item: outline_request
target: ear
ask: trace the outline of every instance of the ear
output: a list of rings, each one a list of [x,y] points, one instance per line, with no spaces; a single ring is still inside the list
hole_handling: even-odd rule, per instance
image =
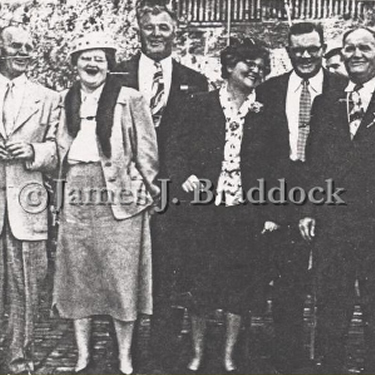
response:
[[[323,44],[322,47],[323,56],[326,52],[327,48],[327,44]]]

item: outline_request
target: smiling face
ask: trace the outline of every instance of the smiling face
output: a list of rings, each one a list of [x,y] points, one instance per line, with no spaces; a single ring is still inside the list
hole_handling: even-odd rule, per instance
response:
[[[0,49],[2,58],[4,58],[0,67],[0,72],[9,79],[13,79],[19,76],[25,72],[29,63],[30,55],[33,49],[31,40],[29,34],[24,29],[15,27],[8,27],[3,31]]]
[[[82,52],[78,57],[77,62],[77,69],[80,80],[84,88],[88,91],[93,91],[105,82],[108,71],[108,64],[106,56],[104,51],[100,49],[95,49]]]
[[[245,94],[248,94],[263,81],[264,77],[264,71],[265,67],[264,62],[262,58],[258,58],[253,60],[240,61],[236,63],[235,67],[228,67],[227,69],[229,74],[228,79],[228,85],[240,91]]]
[[[302,78],[307,79],[316,75],[322,67],[322,60],[325,48],[322,44],[318,32],[314,31],[313,32],[297,35],[291,35],[288,50],[289,56],[296,74]]]
[[[147,56],[156,61],[159,61],[171,55],[175,36],[175,23],[171,17],[167,12],[163,12],[156,14],[148,13],[144,14],[140,21],[140,35],[142,48],[142,52]]]
[[[345,38],[342,53],[345,65],[351,80],[356,83],[364,83],[375,77],[375,36],[365,29],[359,29],[352,32]]]

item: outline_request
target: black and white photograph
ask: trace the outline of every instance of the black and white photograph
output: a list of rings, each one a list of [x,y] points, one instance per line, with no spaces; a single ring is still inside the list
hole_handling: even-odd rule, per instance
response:
[[[55,375],[225,375],[375,375],[375,0],[0,0],[0,374]]]

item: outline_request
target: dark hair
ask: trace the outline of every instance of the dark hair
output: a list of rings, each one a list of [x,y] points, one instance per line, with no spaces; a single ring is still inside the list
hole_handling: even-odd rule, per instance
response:
[[[319,36],[321,44],[323,45],[324,43],[324,34],[323,30],[322,25],[309,22],[300,22],[302,23],[297,23],[292,25],[289,30],[288,37],[288,43],[290,46],[291,42],[291,36],[294,35],[298,35],[307,34],[313,32],[317,32]]]
[[[230,45],[221,51],[220,57],[221,63],[221,76],[225,79],[229,77],[228,67],[234,67],[238,62],[248,60],[253,60],[259,58],[263,59],[265,67],[264,75],[268,75],[270,72],[270,56],[269,51],[263,43],[250,38],[246,38],[242,41],[231,37]]]
[[[361,30],[360,29],[368,31],[373,37],[375,40],[375,32],[371,29],[367,27],[363,26],[362,26],[347,30],[343,35],[342,41],[344,45],[345,42],[347,37],[352,33],[357,30]]]
[[[115,53],[117,53],[112,49],[98,48],[101,49],[105,52],[106,59],[108,63],[108,70],[111,71],[113,70],[116,65]],[[79,55],[83,52],[88,51],[86,50],[81,50],[83,51],[78,51],[72,54],[71,57],[71,64],[74,66],[76,66]]]
[[[324,56],[325,59],[329,59],[334,56],[337,55],[339,55],[341,58],[341,48],[339,47],[335,48],[334,48],[328,51]]]
[[[176,12],[169,6],[167,4],[165,0],[139,0],[136,6],[136,13],[138,24],[140,24],[141,19],[147,14],[151,13],[153,15],[157,15],[161,13],[166,12],[176,24],[178,20]]]

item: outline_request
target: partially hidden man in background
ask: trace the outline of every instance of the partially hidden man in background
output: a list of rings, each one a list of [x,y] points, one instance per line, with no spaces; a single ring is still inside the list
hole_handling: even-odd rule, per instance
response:
[[[179,117],[191,93],[208,90],[208,84],[206,78],[199,73],[177,62],[171,55],[177,27],[177,17],[164,3],[144,1],[137,6],[137,14],[141,44],[141,51],[128,61],[123,61],[116,67],[115,71],[124,73],[118,75],[122,78],[125,85],[138,89],[149,102],[156,130],[159,153],[160,171],[158,179],[170,179],[168,199],[170,203],[166,211],[152,217],[151,226],[153,253],[153,260],[154,308],[151,329],[151,351],[153,358],[160,363],[156,364],[165,370],[171,370],[174,365],[173,360],[175,356],[176,344],[175,340],[181,328],[183,310],[172,309],[172,297],[179,291],[184,291],[183,282],[177,287],[181,265],[181,252],[186,251],[190,243],[191,236],[185,231],[184,218],[185,206],[172,205],[171,200],[179,197],[178,192],[184,176],[180,176],[181,172],[179,162],[181,145],[180,140],[181,128],[177,126]]]
[[[57,165],[55,137],[59,114],[59,96],[53,92],[28,80],[25,74],[33,47],[29,34],[24,29],[11,26],[0,30],[0,49],[1,53],[0,68],[0,177],[0,284],[2,288],[0,295],[0,318],[4,318],[4,306],[8,307],[8,321],[6,338],[7,366],[10,373],[31,373],[34,369],[32,356],[34,321],[37,310],[39,286],[47,272],[47,254],[46,250],[47,230],[47,194],[43,186],[43,172],[51,172]],[[32,205],[33,194],[38,194],[39,198],[45,198],[45,205]]]

